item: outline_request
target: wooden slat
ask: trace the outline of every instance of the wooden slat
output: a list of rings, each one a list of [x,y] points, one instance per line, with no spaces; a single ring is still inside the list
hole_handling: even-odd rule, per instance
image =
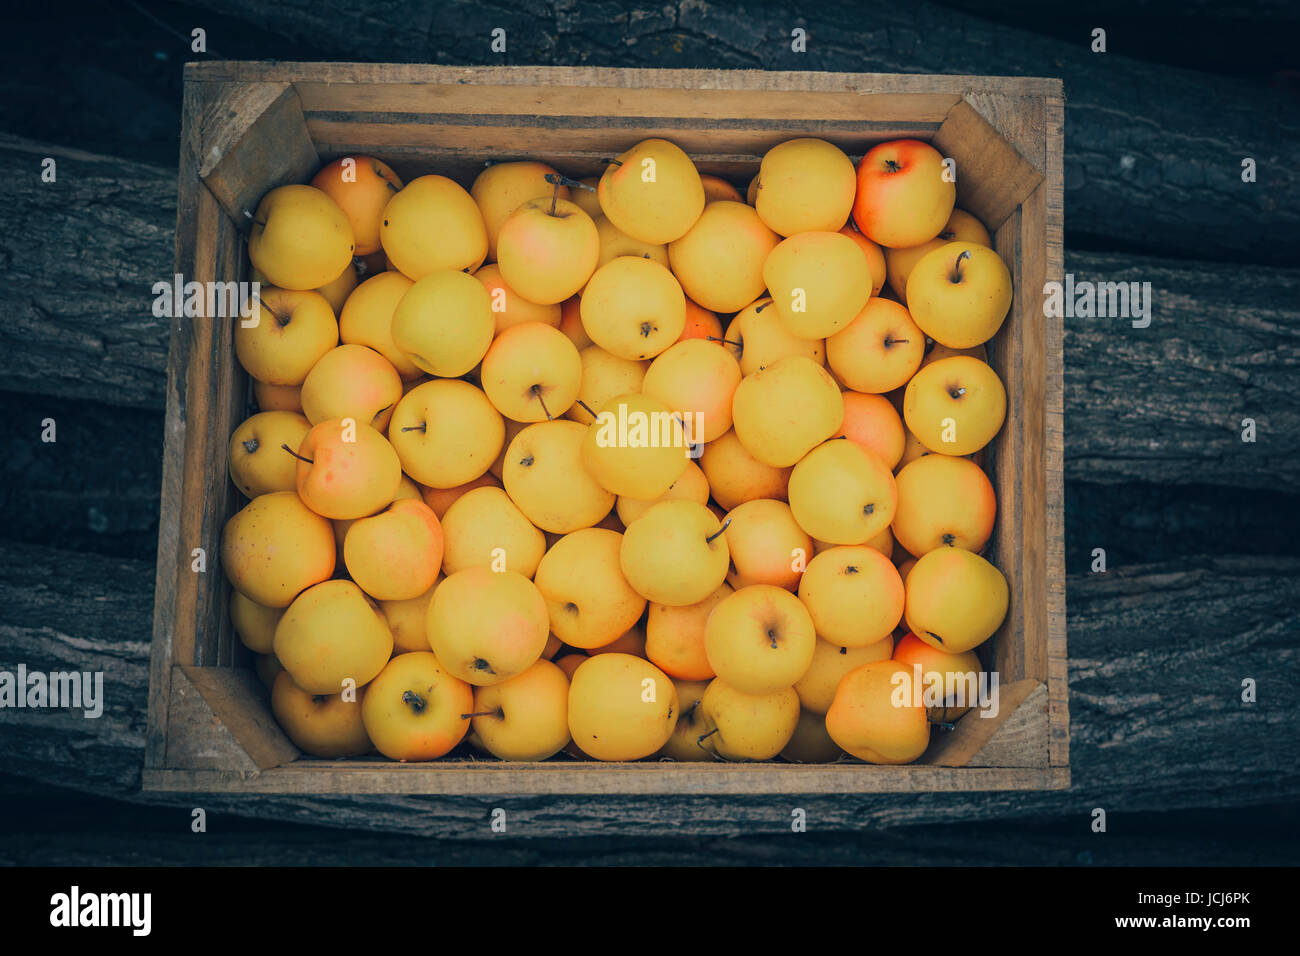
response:
[[[980,766],[1027,766],[1046,765],[1046,727],[1019,713],[1026,701],[1037,690],[1042,688],[1044,698],[1047,690],[1040,681],[1029,679],[999,685],[998,700],[999,708],[996,716],[987,718],[979,716],[974,710],[963,716],[950,731],[932,730],[930,746],[919,764],[947,767]],[[1021,745],[1021,753],[1015,752],[1015,747],[1004,742],[1001,750],[1008,763],[973,762],[997,736],[1010,729]],[[1041,761],[1035,759],[1033,749],[1042,751]],[[1037,736],[1036,746],[1033,740]]]
[[[757,794],[886,793],[945,791],[1051,790],[1068,787],[1069,773],[1067,768],[955,768],[912,766],[877,766],[848,762],[828,765],[746,764],[674,764],[670,770],[660,763],[572,765],[563,763],[447,762],[435,764],[353,763],[304,760],[263,772],[148,770],[143,774],[143,789],[155,791],[306,794],[310,793],[491,795],[578,794],[752,795]]]
[[[1013,685],[1003,692],[1003,702],[1010,702],[1026,684],[1032,685],[1030,691],[1011,716],[965,765],[971,767],[1046,767],[1050,765],[1049,752],[1049,715],[1048,711],[1049,691],[1046,684],[1035,681],[1026,681]]]
[[[1068,658],[1066,632],[1064,456],[1064,340],[1063,318],[1043,318],[1046,360],[1045,459],[1047,630],[1047,674],[1049,697],[1049,759],[1052,766],[1069,766]],[[1044,100],[1045,154],[1045,203],[1046,281],[1061,281],[1063,277],[1064,170],[1064,100],[1059,93]]]
[[[1006,134],[990,125],[969,103],[964,101],[953,107],[931,142],[943,155],[956,160],[957,205],[979,218],[991,232],[996,231],[1043,181],[1043,175],[1007,141]],[[1016,117],[1035,112],[1041,117],[1042,99],[1022,99]],[[1031,129],[1035,121],[1028,119]]]
[[[289,763],[301,754],[279,727],[268,705],[264,688],[251,670],[231,667],[185,667],[181,669],[227,733],[233,737],[257,769],[263,770]],[[215,728],[205,728],[216,734]]]
[[[254,211],[263,194],[276,186],[307,181],[321,164],[306,126],[297,94],[291,85],[281,82],[254,82],[231,84],[204,84],[200,111],[183,117],[187,129],[186,140],[197,162],[199,174],[230,217],[240,223]]]
[[[214,713],[204,696],[192,683],[183,668],[175,667],[171,676],[168,715],[169,727],[166,760],[166,767],[185,767],[187,771],[253,773],[259,769],[240,742]],[[170,771],[145,769],[146,774]]]

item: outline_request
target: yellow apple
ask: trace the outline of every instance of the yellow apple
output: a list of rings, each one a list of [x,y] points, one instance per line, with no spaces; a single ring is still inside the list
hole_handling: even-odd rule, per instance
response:
[[[903,404],[903,414],[906,426],[929,451],[954,456],[964,456],[979,451],[995,437],[1004,422],[1007,402],[1005,388],[996,373],[985,363],[970,356],[956,356],[935,362],[918,371],[906,387]]]
[[[682,149],[667,140],[652,138],[643,141],[620,155],[606,169],[599,182],[598,197],[601,210],[616,227],[631,237],[650,243],[670,243],[681,237],[693,226],[705,208],[704,188],[694,163]]]
[[[592,218],[574,203],[548,196],[525,201],[504,221],[498,239],[497,256],[503,280],[520,295],[532,302],[543,305],[562,303],[584,287],[596,269],[600,248],[599,234]]]
[[[740,588],[725,598],[710,613],[706,625],[705,647],[709,663],[720,679],[745,694],[763,695],[791,687],[804,675],[812,661],[817,637],[811,617],[799,599],[782,587],[758,584]]]
[[[339,342],[339,330],[333,310],[323,295],[314,291],[294,291],[276,288],[264,288],[260,294],[256,325],[247,327],[241,322],[235,324],[234,336],[236,355],[242,367],[255,379],[270,385],[285,386],[300,386],[314,365]]]
[[[930,551],[918,558],[908,577],[904,615],[908,628],[923,642],[948,654],[959,654],[973,649],[991,637],[1006,617],[1009,600],[1009,588],[1005,577],[997,568],[980,556],[957,547],[944,547]]]
[[[301,386],[285,386],[271,385],[254,379],[252,383],[255,401],[259,411],[285,411],[302,412],[301,397]]]
[[[792,466],[822,442],[838,433],[843,417],[843,402],[840,389],[823,367],[800,355],[779,360],[766,368],[744,378],[735,389],[732,412],[736,435],[752,457],[774,467]]]
[[[343,209],[322,190],[306,185],[285,185],[272,190],[263,197],[256,210],[248,240],[250,262],[276,287],[294,290],[313,290],[331,283],[350,265],[355,251],[352,227]]]
[[[475,686],[484,686],[500,683],[526,670],[540,658],[548,639],[548,614],[545,600],[536,586],[526,577],[514,571],[495,572],[484,567],[471,567],[448,575],[435,591],[429,606],[427,627],[430,645],[437,658],[450,673]]]
[[[722,508],[731,509],[746,501],[762,498],[786,499],[791,467],[778,468],[760,461],[748,452],[733,429],[720,437],[706,444],[700,459],[700,466],[706,477],[713,497]]]
[[[478,567],[516,572],[528,578],[532,578],[545,551],[545,540],[542,534],[513,503],[504,490],[494,487],[482,487],[467,492],[449,507],[441,521],[444,538],[443,571],[450,575],[467,568]]]
[[[796,763],[832,763],[838,761],[845,754],[831,738],[826,728],[824,715],[801,710],[795,731],[789,742],[779,755],[784,759]]]
[[[355,583],[345,580],[329,580],[313,586],[300,594],[287,609],[277,626],[274,639],[274,653],[298,687],[311,694],[339,694],[349,686],[356,688],[368,683],[378,675],[392,654],[393,646],[392,634],[380,608]]]
[[[355,699],[348,699],[337,693],[313,695],[296,686],[287,672],[281,670],[272,685],[271,706],[277,722],[297,748],[312,756],[327,759],[363,756],[373,749],[363,724],[361,700],[364,696],[364,688],[360,688]]]
[[[589,427],[582,446],[582,459],[585,466],[602,487],[616,495],[647,499],[661,496],[683,473],[689,460],[684,423],[664,403],[645,395],[628,393],[611,398],[598,409],[596,419]]]
[[[432,586],[423,593],[413,598],[402,600],[381,600],[380,605],[393,636],[394,642],[394,654],[399,654],[427,650],[429,646],[427,635],[427,609],[433,593],[441,579],[440,574]]]
[[[488,290],[475,277],[459,271],[440,269],[429,272],[414,283],[392,313],[391,332],[394,345],[421,371],[440,377],[452,378],[467,374],[483,360],[493,340],[495,326]]]
[[[711,681],[701,700],[701,734],[699,740],[701,746],[726,760],[737,761],[770,760],[788,745],[796,729],[800,711],[798,695],[790,686],[769,693],[751,694],[736,689],[718,678]]]
[[[651,602],[648,609],[646,633],[646,657],[675,679],[696,680],[708,680],[717,675],[708,661],[705,645],[706,622],[714,607],[734,591],[729,584],[724,583],[699,603],[685,606],[675,606]]]
[[[470,194],[452,179],[438,175],[426,175],[413,180],[391,198],[384,210],[380,233],[383,250],[390,265],[412,280],[417,280],[437,270],[474,271],[483,263],[488,251],[487,233],[483,217]]]
[[[425,651],[395,656],[367,688],[362,703],[362,717],[365,728],[376,749],[390,759],[402,761],[432,760],[445,755],[463,739],[470,726],[468,715],[473,712],[473,693],[470,685],[449,673],[432,653]]]
[[[975,698],[971,692],[977,692],[979,676],[983,668],[979,658],[973,650],[954,655],[937,650],[910,633],[900,640],[892,655],[894,660],[910,667],[921,666],[923,692],[927,683],[941,684],[944,706],[929,707],[929,718],[932,723],[945,723],[955,721],[969,710]],[[966,700],[964,704],[958,705],[958,700]]]
[[[886,249],[884,255],[889,285],[901,302],[906,303],[906,287],[909,276],[916,263],[931,251],[953,241],[971,242],[985,246],[991,246],[991,238],[982,223],[966,211],[955,208],[940,234],[929,241],[915,246]]]
[[[841,678],[833,701],[826,715],[826,727],[835,743],[850,754],[864,761],[880,764],[902,764],[914,761],[924,754],[929,742],[929,724],[925,707],[916,705],[910,692],[911,668],[891,660],[881,660],[861,665]]]
[[[871,294],[872,280],[866,258],[853,240],[835,231],[801,232],[784,240],[769,254],[763,265],[764,280],[778,317],[788,334],[805,339],[826,338],[848,325],[862,310]]]
[[[700,467],[693,462],[688,462],[686,470],[682,474],[663,494],[653,499],[645,500],[621,496],[617,498],[617,512],[619,520],[626,527],[660,501],[681,499],[693,501],[703,505],[707,504],[710,494],[708,481]]]
[[[995,251],[976,242],[952,242],[928,253],[914,266],[908,278],[907,299],[912,316],[918,326],[935,341],[954,349],[970,348],[988,341],[997,333],[1009,312],[1012,296],[1012,279],[1007,266]]]
[[[333,574],[335,563],[335,542],[329,521],[306,506],[296,492],[285,491],[259,496],[230,518],[223,529],[221,544],[221,567],[234,588],[255,603],[270,608],[286,608],[302,590],[328,579]]]
[[[645,395],[657,399],[679,414],[689,427],[688,438],[693,442],[707,442],[719,437],[732,427],[732,406],[734,394],[742,379],[741,369],[735,358],[721,345],[702,339],[678,341],[656,357],[646,371],[641,390]]]
[[[852,211],[857,182],[853,163],[841,149],[821,139],[799,138],[782,143],[765,152],[759,171],[755,202],[757,213],[770,228],[783,237],[813,231],[837,231],[845,225]]]
[[[232,588],[229,596],[228,609],[232,625],[243,644],[257,654],[271,654],[275,628],[283,614],[283,608],[269,608],[256,603],[236,589]]]
[[[569,187],[546,181],[547,175],[558,176],[557,170],[547,164],[533,161],[493,163],[477,175],[471,187],[470,194],[478,205],[483,217],[488,237],[488,260],[497,259],[497,242],[503,224],[514,211],[529,200],[545,197],[549,200],[553,193],[561,199],[571,199]]]
[[[835,547],[816,555],[808,564],[799,586],[799,597],[809,612],[819,636],[839,647],[859,648],[874,645],[890,636],[901,620],[904,606],[904,588],[898,572],[889,558],[867,545]]]
[[[789,503],[796,522],[815,539],[834,544],[860,544],[873,538],[892,522],[897,502],[897,491],[893,475],[875,455],[846,439],[837,439],[825,443],[812,450],[792,469],[789,482]]]
[[[847,673],[868,662],[887,660],[891,657],[894,647],[893,636],[888,636],[872,644],[854,647],[839,646],[821,638],[817,640],[812,662],[803,676],[794,686],[804,710],[824,717],[831,705],[840,681]]]
[[[298,494],[307,506],[324,517],[334,519],[353,519],[375,514],[394,500],[401,485],[402,469],[397,454],[384,436],[368,425],[357,423],[349,425],[337,420],[326,420],[313,427],[299,445],[296,481]]]
[[[687,296],[707,309],[725,313],[737,313],[764,292],[763,264],[781,238],[768,227],[752,207],[737,201],[717,201],[707,205],[703,213],[687,233],[668,246],[668,262]]]
[[[582,375],[581,357],[571,340],[556,328],[542,323],[533,322],[511,327],[498,334],[483,358],[481,377],[483,389],[490,401],[504,416],[519,422],[539,422],[560,417],[572,406],[578,394]]]
[[[347,532],[343,549],[345,565],[351,578],[370,596],[381,601],[407,600],[416,598],[431,588],[440,570],[443,552],[443,532],[437,518],[422,500],[398,499],[380,514],[355,520]]]
[[[881,395],[847,391],[842,396],[845,412],[841,432],[845,437],[877,456],[886,467],[892,470],[898,466],[903,456],[906,445],[905,431],[900,415],[888,398]]]
[[[394,311],[414,283],[399,272],[381,272],[362,282],[343,304],[339,316],[339,338],[342,343],[366,346],[379,353],[391,363],[405,383],[421,376],[422,372],[393,341],[392,327]]]
[[[725,530],[713,513],[705,506],[689,500],[667,500],[653,506],[627,529],[622,538],[619,559],[624,576],[636,591],[650,601],[676,606],[692,605],[704,600],[724,582],[727,574],[729,551]]]
[[[230,440],[228,459],[231,481],[249,499],[275,491],[287,491],[296,489],[296,460],[283,452],[282,446],[286,445],[295,453],[312,426],[303,415],[294,412],[273,411],[254,414],[236,428]]]
[[[502,487],[500,481],[490,472],[463,484],[446,489],[421,487],[421,497],[434,512],[440,521],[450,506],[467,492],[480,487]]]
[[[505,427],[502,417],[483,392],[467,382],[453,379],[439,379],[416,386],[399,401],[393,412],[388,433],[403,470],[422,485],[437,489],[450,489],[478,479],[486,472],[504,447]]]
[[[996,514],[996,498],[992,484],[981,468],[969,459],[931,453],[904,466],[897,474],[898,505],[892,525],[899,544],[917,557],[939,547],[957,547],[979,553],[991,535]]]
[[[713,755],[700,745],[699,738],[708,729],[704,727],[702,708],[702,697],[708,686],[707,680],[690,681],[672,678],[678,699],[679,713],[671,736],[659,752],[658,756],[686,762],[713,760]]]
[[[739,361],[743,375],[749,376],[773,364],[783,358],[797,355],[808,358],[820,365],[825,365],[825,340],[800,338],[787,332],[772,305],[771,297],[764,297],[752,303],[733,318],[725,333],[724,345]]]
[[[544,531],[563,534],[590,527],[600,521],[615,505],[616,497],[601,486],[582,464],[582,445],[588,428],[573,421],[555,420],[530,425],[518,434],[509,445],[503,465],[503,484],[506,492],[529,521]]]
[[[565,535],[548,550],[538,566],[534,581],[546,601],[552,633],[568,646],[587,650],[604,647],[617,640],[633,627],[645,609],[646,600],[632,588],[619,565],[619,552],[624,536],[606,529],[588,528]]]
[[[402,395],[402,382],[395,368],[379,353],[365,346],[347,344],[338,346],[324,355],[311,370],[303,382],[301,396],[304,414],[313,425],[332,419],[353,419],[359,424],[363,423],[382,432],[387,428],[394,407]]]
[[[752,584],[767,584],[793,591],[797,588],[803,569],[813,552],[813,539],[796,523],[787,502],[773,499],[756,499],[740,504],[728,513],[729,524],[726,535],[730,551],[731,569],[727,576],[728,583],[736,590]]]
[[[830,368],[845,386],[857,392],[882,394],[904,386],[920,367],[925,347],[925,337],[904,307],[887,299],[872,298],[850,324],[826,340],[826,353]]]
[[[605,761],[632,761],[651,755],[666,744],[673,731],[678,714],[678,701],[675,687],[667,675],[647,661],[629,654],[610,653],[590,657],[580,663],[571,676],[568,703],[569,730],[574,744],[590,757]]]
[[[580,312],[584,330],[594,343],[614,355],[631,360],[651,359],[676,342],[684,330],[686,319],[685,297],[678,281],[666,267],[649,259],[632,256],[621,256],[600,267],[591,277],[580,301]]]
[[[540,304],[531,302],[511,288],[501,276],[499,264],[489,262],[475,272],[474,276],[484,287],[489,297],[494,325],[494,335],[508,328],[528,322],[539,322],[559,328],[562,320],[562,306],[558,304]]]
[[[388,165],[377,159],[367,156],[340,157],[323,167],[312,180],[311,185],[323,191],[338,204],[347,217],[355,239],[354,257],[364,257],[381,251],[380,226],[387,203],[403,186],[402,180]]]
[[[613,355],[596,345],[589,345],[580,351],[581,375],[577,399],[564,416],[583,425],[590,425],[596,418],[591,410],[598,410],[608,399],[623,394],[640,392],[645,373],[650,362],[624,359]]]
[[[538,660],[521,673],[503,682],[475,688],[472,727],[485,749],[500,760],[535,761],[545,760],[561,750],[569,742],[568,713],[569,680],[564,671],[549,660]]]
[[[633,256],[652,260],[665,267],[669,266],[668,247],[664,244],[648,243],[632,238],[614,226],[603,214],[593,217],[600,241],[600,249],[597,262],[597,269],[615,258],[622,256]]]

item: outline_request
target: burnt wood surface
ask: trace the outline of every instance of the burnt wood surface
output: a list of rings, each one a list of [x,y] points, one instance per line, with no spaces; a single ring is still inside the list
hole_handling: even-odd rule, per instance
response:
[[[1294,94],[1245,79],[1254,71],[1244,58],[1214,78],[1170,66],[1111,31],[1111,54],[1091,54],[1087,34],[1023,23],[1037,34],[928,3],[876,7],[865,17],[859,4],[616,3],[382,4],[374,0],[326,0],[318,5],[201,0],[112,32],[96,5],[3,40],[15,66],[0,96],[0,406],[0,669],[104,670],[107,705],[97,721],[58,711],[0,710],[0,862],[47,862],[607,862],[611,863],[1294,862],[1295,840],[1260,838],[1270,825],[1293,828],[1300,787],[1291,689],[1300,677],[1299,455],[1300,271]],[[149,313],[150,287],[172,273],[179,68],[193,24],[208,27],[210,51],[225,57],[1060,75],[1066,82],[1066,269],[1080,279],[1152,282],[1152,326],[1136,330],[1123,320],[1067,318],[1065,348],[1068,610],[1073,787],[1063,792],[796,798],[214,798],[140,793],[168,326]],[[1192,16],[1201,29],[1238,18],[1230,11],[1152,1],[1129,13]],[[188,842],[192,806],[223,820],[221,847]],[[1253,15],[1260,35],[1286,25],[1294,10],[1266,5]],[[508,809],[512,842],[486,838],[492,807]],[[809,834],[794,846],[788,836],[791,806],[808,809]],[[1112,836],[1098,841],[1087,827],[1096,806],[1112,814]],[[494,26],[508,29],[509,54],[494,57],[487,45]],[[1241,183],[1240,159],[1258,160],[1259,183]],[[790,52],[792,28],[808,30],[808,53]],[[1107,550],[1108,572],[1088,571],[1095,547]],[[57,160],[57,182],[40,182],[41,159]],[[57,422],[58,442],[40,442],[43,419]],[[1242,418],[1256,420],[1257,442],[1241,442]],[[1258,681],[1257,703],[1240,700],[1245,678]]]

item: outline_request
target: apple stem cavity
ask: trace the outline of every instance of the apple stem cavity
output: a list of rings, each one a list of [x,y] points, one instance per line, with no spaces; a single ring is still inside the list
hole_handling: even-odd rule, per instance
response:
[[[310,464],[314,464],[314,460],[310,458],[305,457],[298,454],[285,443],[282,443],[282,448],[293,456],[299,460]]]
[[[778,649],[779,645],[778,644],[776,632],[774,628],[769,628],[766,633],[772,649]]]
[[[724,533],[730,524],[732,520],[731,516],[728,516],[721,525],[717,532],[706,537],[706,543],[711,543],[718,537]]]
[[[953,271],[950,276],[950,281],[955,284],[962,282],[961,267],[962,260],[970,260],[971,254],[969,250],[963,250],[958,256],[955,262]]]
[[[244,441],[242,444],[246,451],[250,454],[256,452],[259,446],[259,441],[255,438]]]
[[[553,420],[553,419],[547,408],[542,395],[542,387],[538,384],[534,384],[531,388],[532,393],[536,396],[548,421]]]
[[[415,713],[421,713],[424,709],[426,705],[426,701],[413,691],[408,690],[403,693],[402,698],[403,702],[410,706]]]
[[[484,658],[475,658],[471,665],[474,669],[482,671],[489,674],[495,674],[495,672]]]
[[[964,386],[949,387],[950,398],[958,399],[966,393],[966,390]]]

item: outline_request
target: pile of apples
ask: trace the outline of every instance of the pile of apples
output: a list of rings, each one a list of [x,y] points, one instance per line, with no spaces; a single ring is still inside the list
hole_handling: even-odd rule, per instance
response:
[[[1012,280],[982,224],[961,209],[940,153],[916,139],[879,144],[855,164],[833,143],[800,137],[770,149],[745,197],[666,139],[646,139],[616,157],[599,178],[573,181],[540,161],[488,165],[468,189],[439,174],[403,182],[383,161],[358,155],[331,162],[309,184],[276,187],[258,205],[247,245],[255,279],[263,283],[259,320],[236,325],[235,348],[261,409],[237,427],[229,444],[229,476],[250,502],[225,524],[221,555],[235,631],[255,653],[280,726],[303,752],[328,759],[377,753],[402,761],[438,759],[463,743],[504,760],[544,760],[563,750],[580,759],[754,760],[912,762],[926,751],[932,728],[960,717],[954,686],[982,669],[974,649],[993,634],[1007,614],[1007,580],[982,556],[997,509],[981,453],[1003,424],[1007,396],[983,349],[1009,313]],[[899,691],[901,680],[921,675],[942,692],[937,700]]]

